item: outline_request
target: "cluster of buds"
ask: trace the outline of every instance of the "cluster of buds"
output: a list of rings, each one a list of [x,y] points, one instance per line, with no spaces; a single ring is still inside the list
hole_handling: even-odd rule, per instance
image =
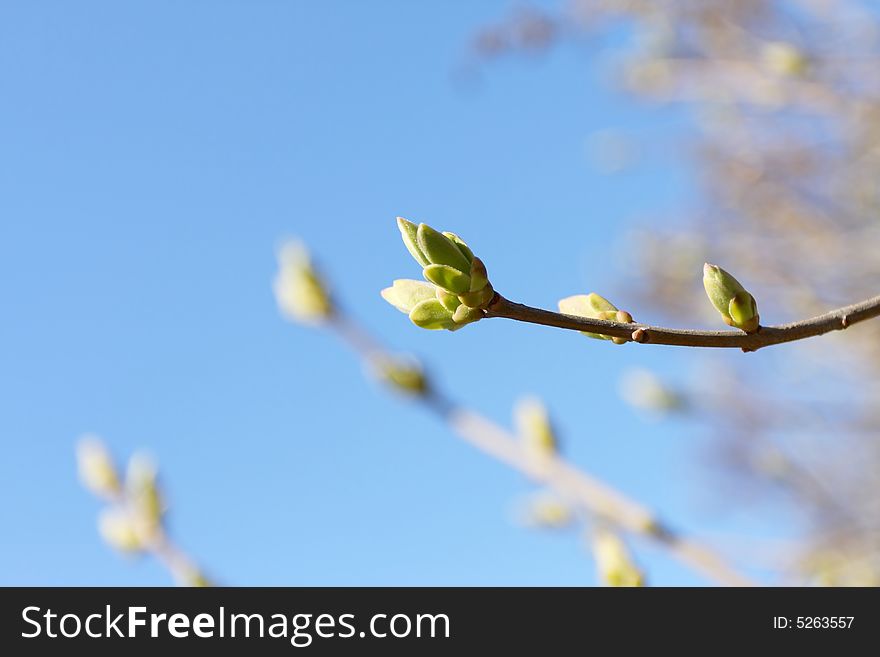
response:
[[[397,222],[406,248],[423,269],[423,276],[427,282],[407,279],[395,280],[392,286],[381,291],[382,297],[392,305],[409,316],[410,320],[419,327],[432,330],[444,329],[453,331],[482,318],[484,308],[491,302],[495,293],[489,281],[485,265],[470,249],[462,239],[450,232],[439,232],[424,223],[418,225],[398,217]]]
[[[281,312],[290,320],[310,324],[317,324],[330,318],[334,310],[333,303],[325,283],[312,262],[309,252],[301,242],[291,241],[282,245],[278,254],[279,268],[273,286],[277,303]]]
[[[113,548],[125,553],[137,553],[148,549],[161,534],[165,508],[156,480],[156,468],[152,460],[141,454],[134,454],[129,462],[124,479],[120,476],[106,447],[96,436],[85,436],[77,445],[77,462],[80,479],[84,486],[110,504],[100,513],[98,527],[102,538]]]
[[[755,299],[733,276],[718,266],[706,263],[704,267],[703,281],[705,290],[710,301],[728,325],[742,330],[747,333],[758,332],[760,319]]]
[[[603,297],[595,293],[585,295],[576,295],[565,298],[557,302],[560,312],[571,315],[587,318],[604,320],[622,323],[633,323],[632,315],[628,312],[620,310],[613,304]],[[595,339],[610,340],[616,344],[624,344],[627,339],[589,332],[581,332],[587,336]]]

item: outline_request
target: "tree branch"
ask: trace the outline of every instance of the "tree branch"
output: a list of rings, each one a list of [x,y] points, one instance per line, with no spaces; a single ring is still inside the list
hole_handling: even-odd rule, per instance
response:
[[[799,340],[846,328],[856,323],[880,316],[880,295],[809,319],[792,323],[759,328],[756,333],[748,334],[738,331],[706,331],[657,327],[638,323],[621,323],[575,316],[535,308],[510,301],[497,293],[486,309],[485,316],[489,318],[498,317],[570,330],[591,332],[625,339],[632,342],[693,347],[740,348],[744,351],[753,351],[765,347]]]

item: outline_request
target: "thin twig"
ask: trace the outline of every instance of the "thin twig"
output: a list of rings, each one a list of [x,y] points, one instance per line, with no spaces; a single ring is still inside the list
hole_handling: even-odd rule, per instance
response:
[[[880,296],[834,310],[819,316],[793,323],[763,327],[751,334],[735,331],[708,331],[666,328],[637,323],[621,323],[575,316],[539,309],[510,301],[497,293],[486,309],[486,318],[498,317],[570,330],[598,333],[641,343],[694,347],[739,348],[745,351],[753,351],[768,346],[805,339],[837,330],[842,330],[854,324],[880,316]]]
[[[681,536],[659,521],[652,512],[607,484],[575,467],[556,455],[535,459],[528,454],[518,438],[491,421],[472,411],[457,405],[436,391],[432,391],[414,398],[446,422],[455,433],[476,448],[527,476],[548,486],[562,496],[594,515],[638,536],[645,537],[664,548],[675,558],[687,566],[720,584],[735,586],[751,586],[753,582],[739,573],[721,556],[708,547]],[[382,346],[349,318],[338,312],[330,318],[329,326],[336,329],[341,338],[367,359],[375,358]]]

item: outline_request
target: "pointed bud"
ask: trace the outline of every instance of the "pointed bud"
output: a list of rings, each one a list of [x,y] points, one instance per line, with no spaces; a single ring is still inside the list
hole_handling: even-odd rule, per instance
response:
[[[541,459],[556,455],[558,451],[558,443],[549,416],[546,406],[537,398],[530,397],[518,401],[514,408],[514,419],[517,431],[530,458]]]
[[[278,255],[279,269],[274,282],[274,291],[280,311],[291,320],[309,323],[317,323],[329,317],[333,311],[332,303],[326,285],[312,264],[307,249],[300,242],[288,242],[281,247]]]
[[[457,235],[451,232],[444,231],[443,234],[453,242],[459,249],[468,262],[472,261],[474,257],[473,253],[466,243]]]
[[[99,533],[105,542],[113,548],[121,552],[128,553],[137,552],[143,550],[145,545],[140,536],[130,515],[122,507],[112,507],[103,510],[98,519],[98,527]]]
[[[727,324],[740,329],[748,333],[755,333],[759,328],[759,316],[755,299],[734,277],[718,266],[707,263],[704,266],[703,282],[708,298]]]
[[[94,436],[85,436],[78,442],[76,450],[79,477],[83,485],[97,495],[107,499],[114,499],[121,491],[120,481],[116,468],[108,451],[102,441]]]
[[[446,265],[461,272],[468,272],[470,268],[470,263],[455,243],[443,234],[423,223],[418,226],[417,233],[418,246],[431,264]]]
[[[417,225],[401,217],[397,217],[397,222],[403,241],[407,249],[415,260],[423,267],[430,263],[418,244],[417,237]]]
[[[393,282],[392,286],[381,291],[381,296],[389,303],[402,312],[407,314],[420,302],[435,297],[436,287],[426,282],[408,279],[398,279]]]
[[[561,299],[558,303],[560,312],[571,315],[588,318],[625,323],[632,323],[633,319],[630,313],[618,310],[610,301],[595,293],[591,293],[587,295],[576,295]],[[584,335],[596,339],[610,340],[616,344],[623,344],[629,341],[624,338],[616,337],[590,332],[582,331]]]
[[[447,265],[437,264],[433,264],[423,268],[423,275],[429,281],[449,292],[456,294],[461,294],[469,291],[471,281],[468,275],[459,270]]]
[[[413,308],[409,314],[409,318],[415,325],[429,330],[452,329],[456,328],[456,324],[453,320],[452,313],[436,298],[426,300],[422,301]]]
[[[623,541],[615,534],[609,530],[602,528],[597,528],[594,532],[592,540],[592,549],[600,579],[608,586],[623,587],[639,587],[644,586],[644,577],[642,573],[633,561]]]

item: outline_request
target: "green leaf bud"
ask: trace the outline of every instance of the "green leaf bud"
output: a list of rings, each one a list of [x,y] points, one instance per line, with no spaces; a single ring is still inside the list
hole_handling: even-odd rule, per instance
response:
[[[494,290],[490,283],[478,291],[457,295],[461,303],[471,308],[484,308],[491,301],[495,294]]]
[[[465,242],[457,235],[455,233],[444,231],[443,234],[453,242],[459,249],[466,259],[470,262],[474,259],[474,254]]]
[[[410,279],[398,279],[393,282],[392,286],[381,291],[381,296],[389,303],[402,312],[409,314],[410,311],[420,302],[429,299],[434,298],[437,288],[429,283]]]
[[[439,287],[435,287],[436,298],[440,300],[441,302],[449,311],[454,313],[457,308],[462,304],[458,296]]]
[[[452,313],[436,298],[426,300],[422,301],[413,308],[409,314],[410,320],[417,326],[430,330],[451,329],[456,328],[456,324],[453,320]]]
[[[455,243],[443,234],[423,223],[418,226],[417,233],[418,246],[430,263],[438,265],[445,265],[463,272],[468,272],[470,268],[470,262]]]
[[[397,217],[397,222],[403,241],[407,249],[416,261],[422,266],[430,264],[426,256],[422,251],[418,244],[417,235],[417,231],[418,227],[413,223],[401,217]]]
[[[558,303],[560,312],[571,315],[595,319],[625,323],[632,323],[633,319],[630,313],[620,310],[605,298],[595,293],[591,293],[587,295],[576,295],[561,299]],[[582,333],[588,337],[596,339],[610,340],[616,344],[625,344],[628,340],[624,338],[605,335],[592,332],[583,331]]]
[[[729,325],[749,333],[755,333],[759,328],[759,316],[755,299],[734,277],[718,266],[707,263],[704,266],[703,283],[709,300],[722,316],[723,320]]]
[[[461,271],[451,266],[442,264],[433,264],[426,266],[423,270],[423,275],[429,281],[449,292],[456,294],[468,293],[471,281],[469,276]]]
[[[455,311],[453,315],[453,319],[456,323],[462,325],[480,320],[483,316],[482,310],[475,308],[471,308],[463,304],[462,303]]]

